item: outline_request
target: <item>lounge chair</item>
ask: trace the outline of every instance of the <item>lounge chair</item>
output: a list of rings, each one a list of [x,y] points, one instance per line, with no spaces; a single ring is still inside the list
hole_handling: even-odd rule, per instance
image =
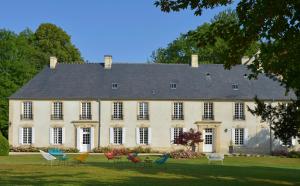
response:
[[[54,156],[63,156],[64,155],[63,151],[57,148],[52,148],[54,149],[50,149],[49,148],[48,153]]]
[[[155,160],[155,163],[159,165],[165,164],[166,162],[169,158],[169,154],[165,154],[163,155],[159,158]]]
[[[52,167],[52,165],[54,160],[56,160],[56,157],[52,156],[52,155],[41,150],[39,150],[41,154],[44,158],[45,159],[48,161],[50,161]]]
[[[84,153],[79,155],[75,157],[74,156],[74,160],[75,160],[79,163],[84,163],[89,155],[89,153]]]
[[[207,155],[208,160],[208,164],[211,164],[211,161],[221,161],[221,162],[223,166],[224,154],[212,153]]]

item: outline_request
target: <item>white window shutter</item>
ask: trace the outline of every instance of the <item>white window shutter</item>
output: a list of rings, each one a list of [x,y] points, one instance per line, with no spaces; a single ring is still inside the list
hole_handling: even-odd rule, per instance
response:
[[[75,130],[77,130],[77,149],[80,150],[81,140],[80,141],[81,137],[81,128],[79,127]]]
[[[90,136],[91,144],[91,151],[94,147],[94,134],[95,136],[94,131],[94,127],[91,127],[90,129],[91,135],[90,133],[91,138]]]
[[[151,144],[152,142],[152,129],[150,128],[148,128],[148,144]]]
[[[19,144],[23,144],[23,128],[19,128]]]
[[[235,128],[232,128],[231,131],[231,136],[232,144],[235,144]]]
[[[139,128],[136,128],[136,143],[139,144],[140,144],[140,135]]]
[[[50,127],[49,130],[49,142],[51,146],[54,142],[54,140],[53,133],[54,129]]]
[[[244,128],[244,145],[247,145],[249,138],[248,128]]]
[[[32,144],[35,144],[35,129],[36,128],[32,127]]]
[[[122,144],[125,144],[126,142],[126,128],[122,128]]]
[[[109,128],[110,140],[110,144],[113,144],[114,142],[114,135],[113,128]]]
[[[65,131],[65,127],[63,127],[62,130],[62,144],[65,144],[65,137],[66,135]]]
[[[292,146],[295,146],[296,144],[296,138],[294,137],[293,136],[291,142],[292,140]]]
[[[170,128],[170,143],[173,144],[174,142],[174,128]]]

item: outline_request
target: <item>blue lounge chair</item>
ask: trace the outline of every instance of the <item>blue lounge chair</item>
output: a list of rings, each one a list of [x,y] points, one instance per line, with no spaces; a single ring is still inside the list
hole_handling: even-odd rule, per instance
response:
[[[169,154],[165,154],[159,158],[155,160],[155,163],[159,165],[165,164],[167,160],[168,160],[170,155]]]

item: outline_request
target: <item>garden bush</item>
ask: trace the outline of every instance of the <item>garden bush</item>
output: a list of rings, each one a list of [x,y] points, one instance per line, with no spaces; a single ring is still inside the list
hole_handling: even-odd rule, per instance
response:
[[[196,152],[194,152],[190,150],[174,150],[176,151],[172,151],[170,154],[170,157],[176,159],[189,159],[198,158],[204,156],[204,154]]]
[[[287,156],[287,157],[292,158],[300,158],[300,151],[290,151]]]
[[[7,156],[9,153],[9,144],[7,139],[3,136],[1,132],[0,133],[0,156]]]
[[[39,150],[41,150],[46,152],[50,149],[55,147],[35,147],[31,146],[23,147],[14,147],[10,146],[10,151],[13,152],[39,152]],[[57,149],[61,149],[63,152],[68,153],[77,153],[80,151],[76,148],[59,148]]]

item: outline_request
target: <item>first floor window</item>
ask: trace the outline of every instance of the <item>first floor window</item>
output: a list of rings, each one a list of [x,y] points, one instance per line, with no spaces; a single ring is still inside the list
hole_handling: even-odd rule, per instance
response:
[[[22,144],[32,144],[32,128],[22,128],[22,137],[23,135],[22,140]]]
[[[173,115],[172,119],[175,120],[181,120],[185,119],[183,117],[183,103],[181,102],[177,102],[173,103]]]
[[[33,119],[32,108],[32,102],[29,101],[23,102],[22,108],[23,107],[21,119],[27,119],[31,120]]]
[[[241,119],[241,120],[245,119],[244,112],[244,103],[238,102],[240,103],[235,103],[234,115],[234,119]]]
[[[61,119],[63,118],[63,114],[62,109],[63,105],[62,102],[53,102],[52,111],[52,115],[51,119],[55,120],[56,119]]]
[[[81,105],[81,114],[80,119],[84,120],[88,120],[92,119],[91,110],[91,102],[82,102]]]
[[[149,144],[149,129],[147,128],[139,128],[139,144]]]
[[[123,140],[122,141],[123,136],[123,134],[122,136],[123,132],[122,128],[113,128],[113,143],[116,144],[122,144]]]
[[[204,112],[203,119],[208,120],[206,119],[212,120],[214,119],[213,112],[213,103],[211,102],[205,102],[204,105]]]
[[[179,143],[178,140],[180,136],[183,132],[183,128],[174,128],[174,144],[178,144]]]
[[[53,128],[53,143],[56,144],[62,144],[62,134],[63,136],[62,132],[62,128]]]
[[[243,128],[235,128],[234,131],[234,144],[237,145],[244,145],[245,133],[245,129]]]
[[[121,102],[114,102],[113,105],[113,112],[112,119],[122,120],[123,118],[123,103]]]

